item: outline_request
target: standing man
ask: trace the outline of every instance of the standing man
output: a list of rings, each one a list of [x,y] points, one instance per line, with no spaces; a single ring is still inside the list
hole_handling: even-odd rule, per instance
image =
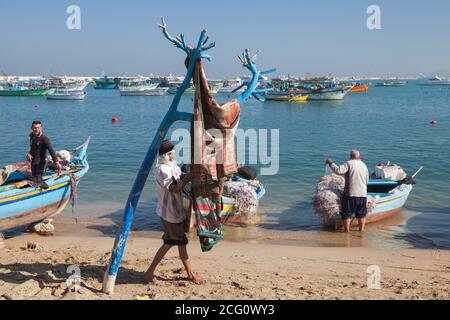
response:
[[[352,218],[354,214],[358,220],[360,233],[365,231],[366,217],[368,213],[367,204],[367,190],[369,179],[369,172],[367,167],[361,160],[361,156],[359,150],[352,150],[350,156],[350,160],[341,166],[337,166],[332,160],[328,159],[326,162],[334,173],[345,176],[345,183],[344,196],[342,202],[342,218],[344,221],[345,232],[350,232]]]
[[[196,274],[192,270],[187,250],[188,239],[186,235],[186,231],[188,219],[188,214],[183,207],[183,201],[182,190],[191,179],[189,175],[182,175],[182,171],[175,160],[175,156],[174,145],[169,141],[164,141],[160,147],[158,163],[155,169],[155,180],[158,199],[157,212],[160,218],[164,230],[163,241],[164,243],[155,256],[151,265],[145,275],[145,279],[150,282],[154,282],[156,268],[170,249],[174,246],[178,246],[179,256],[187,273],[189,280],[196,284],[201,284],[203,280]]]
[[[47,150],[49,152],[56,167],[57,165],[58,175],[61,175],[61,165],[51,144],[50,140],[47,136],[43,135],[42,128],[42,123],[39,121],[34,121],[31,126],[32,131],[30,135],[30,151],[27,155],[27,160],[31,163],[31,167],[33,182],[40,184],[38,185],[45,189],[49,187],[46,184],[43,180],[47,164],[46,157]]]

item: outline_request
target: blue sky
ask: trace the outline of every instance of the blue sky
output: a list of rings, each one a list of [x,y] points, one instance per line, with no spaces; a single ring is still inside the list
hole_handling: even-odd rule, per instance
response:
[[[71,0],[10,1],[0,0],[1,43],[0,48],[0,69],[11,75],[40,75],[49,73],[75,75],[98,75],[104,70],[110,74],[156,74],[183,74],[183,54],[164,39],[156,25],[161,16],[165,16],[172,34],[184,33],[190,42],[196,42],[201,29],[207,28],[210,38],[217,43],[217,47],[209,52],[215,60],[206,67],[209,77],[228,77],[244,73],[235,56],[245,48],[262,51],[258,61],[261,68],[278,67],[278,74],[325,74],[330,72],[336,75],[416,75],[420,73],[450,72],[450,44],[448,32],[450,28],[450,0],[415,1],[397,0],[348,0],[342,1],[324,0],[319,2],[297,0],[223,1],[153,1],[137,0],[117,1],[95,0]],[[381,7],[382,30],[369,31],[366,26],[367,7],[374,3]],[[71,3],[81,7],[81,30],[70,31],[66,28],[67,8]]]

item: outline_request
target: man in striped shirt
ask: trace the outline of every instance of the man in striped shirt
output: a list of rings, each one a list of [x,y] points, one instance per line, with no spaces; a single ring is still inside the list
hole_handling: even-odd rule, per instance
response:
[[[203,280],[196,274],[192,270],[187,251],[188,240],[186,234],[186,226],[188,219],[188,213],[183,207],[183,201],[182,190],[189,182],[191,178],[190,175],[182,175],[182,171],[175,161],[175,156],[174,145],[169,141],[164,141],[160,147],[158,163],[155,168],[155,185],[158,198],[157,213],[161,220],[164,231],[163,239],[164,243],[157,253],[150,267],[145,275],[145,279],[150,282],[154,282],[155,277],[154,275],[156,268],[170,249],[174,246],[178,247],[180,258],[186,270],[189,280],[196,284],[201,284]]]
[[[365,231],[366,217],[368,213],[367,204],[367,190],[369,179],[369,172],[367,167],[361,160],[361,156],[359,150],[352,150],[350,156],[351,159],[341,166],[337,166],[332,160],[328,159],[326,162],[334,173],[345,176],[345,183],[344,196],[342,200],[342,218],[344,221],[345,232],[350,232],[352,218],[354,214],[358,220],[360,233]]]

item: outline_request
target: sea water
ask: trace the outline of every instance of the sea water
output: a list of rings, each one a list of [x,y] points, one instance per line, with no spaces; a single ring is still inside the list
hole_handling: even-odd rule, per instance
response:
[[[335,235],[323,229],[320,219],[312,211],[311,198],[317,180],[324,174],[325,160],[330,157],[338,163],[344,162],[353,148],[361,150],[363,159],[371,170],[377,163],[390,161],[400,164],[411,174],[421,165],[425,168],[417,177],[417,183],[401,216],[369,228],[365,238],[355,243],[387,247],[401,246],[425,248],[450,248],[450,91],[448,87],[422,87],[411,81],[406,87],[388,88],[371,87],[369,92],[364,94],[349,94],[344,101],[290,102],[261,102],[250,100],[242,105],[240,129],[279,129],[279,170],[276,175],[259,177],[268,192],[260,204],[261,221],[256,227],[229,231],[239,239],[301,242],[308,245],[345,245],[349,242],[341,235]],[[0,97],[0,166],[24,160],[29,148],[28,136],[32,120],[43,121],[44,133],[49,136],[56,150],[76,148],[90,135],[92,140],[88,151],[90,170],[79,185],[76,216],[82,218],[103,218],[118,223],[122,218],[124,204],[153,137],[174,96],[152,97],[121,97],[118,91],[96,90],[89,88],[85,101],[49,101],[44,97]],[[155,212],[156,201],[152,175],[143,193],[133,229],[140,231],[159,230],[159,222]],[[193,109],[193,96],[185,95],[179,107],[185,112]],[[224,101],[232,97],[220,94],[217,99]],[[187,124],[179,123],[174,128],[190,128]],[[72,217],[71,209],[67,208],[63,216]],[[120,119],[119,123],[112,124],[112,116]],[[430,126],[430,120],[439,121],[436,126]]]

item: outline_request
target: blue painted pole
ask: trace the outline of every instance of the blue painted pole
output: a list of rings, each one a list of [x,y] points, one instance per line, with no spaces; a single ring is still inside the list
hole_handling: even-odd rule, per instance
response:
[[[117,275],[134,218],[141,194],[157,156],[159,149],[171,126],[177,121],[185,121],[192,122],[194,114],[177,111],[182,96],[192,80],[194,73],[196,61],[200,59],[205,59],[210,60],[210,57],[202,52],[214,48],[215,42],[207,45],[208,39],[206,35],[206,30],[202,31],[196,48],[194,49],[186,46],[183,34],[174,39],[168,32],[166,22],[163,18],[159,26],[163,31],[164,36],[177,47],[184,51],[189,58],[189,64],[186,76],[175,97],[154,138],[138,173],[126,204],[124,212],[124,217],[117,233],[111,257],[103,282],[103,292],[109,294],[114,293],[114,287]],[[256,88],[261,74],[256,68],[254,61],[249,55],[248,50],[243,54],[244,60],[240,58],[244,65],[252,72],[253,76],[252,80],[246,91],[238,98],[241,103],[251,96],[253,92]]]

